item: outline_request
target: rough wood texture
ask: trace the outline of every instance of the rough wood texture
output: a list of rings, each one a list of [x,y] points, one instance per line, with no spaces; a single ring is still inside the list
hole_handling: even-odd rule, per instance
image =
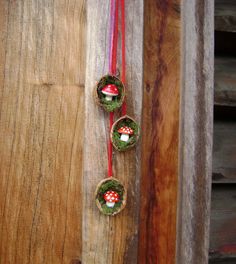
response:
[[[235,106],[236,106],[236,76],[235,72],[236,66],[236,58],[232,57],[216,57],[215,60],[215,86],[214,101],[216,105]]]
[[[0,175],[0,263],[36,264],[49,263],[79,263],[81,248],[81,163],[83,116],[84,73],[85,60],[84,53],[85,46],[84,21],[84,1],[28,1],[2,1],[0,3],[0,102]]]
[[[173,264],[175,260],[176,226],[178,162],[178,153],[179,141],[178,137],[179,125],[179,115],[180,71],[180,0],[173,1],[165,0],[161,1],[149,0],[145,2],[145,19],[144,26],[145,30],[144,41],[144,91],[143,112],[142,135],[142,171],[141,194],[140,232],[139,241],[139,264],[147,263]]]
[[[223,253],[227,253],[225,249],[226,245],[231,251],[227,251],[236,255],[236,224],[235,226],[236,220],[236,185],[218,185],[213,187],[212,192],[211,218],[210,237],[210,247],[211,251],[215,250],[214,251]]]
[[[224,122],[215,122],[214,127],[214,134],[213,155],[213,183],[236,183],[236,122]]]
[[[127,204],[125,209],[119,214],[113,217],[108,217],[101,214],[96,206],[94,198],[94,192],[97,185],[103,178],[107,177],[107,142],[109,138],[109,132],[108,128],[109,120],[109,115],[103,111],[100,107],[95,104],[92,96],[95,83],[108,71],[108,32],[109,6],[107,1],[87,0],[87,30],[88,34],[87,41],[86,87],[85,92],[85,123],[84,166],[83,189],[84,194],[83,207],[83,252],[82,263],[88,264],[92,263],[101,264],[137,263],[137,245],[139,197],[140,159],[140,151],[139,146],[136,148],[124,153],[114,152],[114,171],[113,176],[119,179],[127,188]],[[132,1],[126,1],[126,6],[127,14],[126,18],[127,64],[127,84],[128,114],[132,116],[140,123],[142,100],[142,68],[143,63],[142,59],[143,39],[142,29],[143,27],[143,0],[134,0]]]
[[[222,31],[232,32],[236,32],[236,4],[235,0],[215,0],[215,30]]]
[[[177,254],[176,264],[204,264],[208,263],[209,223],[210,213],[211,173],[212,140],[213,114],[213,84],[214,34],[214,1],[204,0],[190,0],[183,3],[183,48],[182,52],[183,56],[182,67],[183,70],[181,102],[181,115],[180,146],[179,195],[178,223]]]

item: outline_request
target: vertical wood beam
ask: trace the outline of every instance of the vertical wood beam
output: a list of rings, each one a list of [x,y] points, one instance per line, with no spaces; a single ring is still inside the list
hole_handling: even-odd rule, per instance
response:
[[[180,42],[181,38],[180,31],[180,10],[181,8],[179,0],[145,0],[144,39],[144,86],[143,119],[142,162],[141,201],[139,255],[139,264],[146,263],[173,264],[175,260],[176,227],[178,163],[179,131],[179,107],[180,103],[179,99],[180,87]]]
[[[81,194],[83,127],[85,60],[85,16],[84,9],[86,1],[76,0],[67,1],[63,0],[49,0],[45,1],[29,0],[22,1],[0,1],[0,124],[0,238],[0,263],[25,263],[48,263],[52,264],[65,263],[78,263],[81,258],[81,225],[82,221],[81,212]]]
[[[87,59],[86,78],[85,101],[85,127],[84,160],[83,195],[83,252],[82,263],[89,263],[104,264],[109,263],[137,263],[137,247],[139,192],[140,164],[140,149],[139,147],[124,153],[114,152],[114,177],[118,178],[128,188],[128,199],[126,208],[120,214],[113,217],[103,216],[96,207],[94,199],[94,192],[98,183],[107,176],[107,144],[109,137],[109,131],[108,127],[109,115],[96,105],[92,95],[95,84],[102,76],[108,72],[108,56],[109,1],[87,0]],[[141,122],[142,89],[142,74],[143,62],[142,58],[143,42],[143,0],[134,0],[132,1],[126,1],[126,27],[127,84],[127,96],[128,114],[135,117],[138,122]]]
[[[209,227],[210,211],[212,145],[213,105],[214,39],[214,1],[202,0],[191,0],[189,1],[183,1],[182,16],[182,26],[183,30],[182,47],[182,81],[181,104],[180,161],[179,179],[178,220],[177,255],[176,263],[181,264],[208,264]]]

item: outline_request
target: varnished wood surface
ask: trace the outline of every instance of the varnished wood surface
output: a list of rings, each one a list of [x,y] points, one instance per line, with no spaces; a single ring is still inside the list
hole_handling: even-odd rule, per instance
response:
[[[211,182],[212,174],[212,149],[213,127],[213,96],[214,52],[214,1],[202,0],[190,0],[188,1],[183,1],[182,16],[183,20],[182,29],[182,52],[183,56],[182,61],[182,78],[181,101],[181,109],[180,114],[181,118],[180,141],[180,159],[179,182],[177,235],[177,253],[176,264],[208,264],[209,235]]]
[[[36,1],[6,1],[0,0],[0,32],[1,36],[0,47],[0,158],[0,263],[35,264],[79,263],[81,256],[81,177],[83,130],[83,107],[85,55],[85,1],[66,1],[62,0]]]
[[[180,103],[179,99],[180,89],[180,9],[180,1],[168,1],[170,0],[159,1],[149,0],[145,1],[144,38],[144,90],[143,111],[142,134],[142,170],[141,193],[140,231],[139,242],[139,264],[147,263],[171,264],[175,263],[176,226],[178,163],[179,131],[179,107]]]
[[[236,183],[236,121],[216,121],[214,124],[214,133],[213,156],[213,183]]]
[[[215,86],[214,97],[214,101],[216,105],[231,106],[236,106],[236,76],[235,72],[236,66],[236,58],[232,56],[233,57],[227,56],[219,56],[215,58]]]
[[[121,213],[113,217],[106,216],[102,215],[96,206],[94,198],[94,192],[98,183],[107,176],[107,142],[109,138],[109,132],[108,128],[109,120],[109,115],[94,102],[93,97],[93,91],[95,83],[108,71],[108,37],[109,1],[87,0],[87,30],[88,34],[87,43],[86,81],[85,94],[85,129],[84,154],[83,201],[83,250],[82,263],[87,264],[93,263],[100,264],[133,264],[137,263],[138,222],[139,204],[140,196],[139,189],[140,167],[140,145],[133,149],[124,153],[120,153],[114,150],[113,154],[114,162],[114,171],[113,176],[119,179],[127,188],[127,205]],[[131,1],[126,1],[126,36],[127,78],[126,88],[127,92],[127,98],[128,114],[133,117],[140,123],[141,119],[142,95],[142,74],[143,62],[142,58],[143,40],[142,28],[143,28],[143,0],[133,0]]]

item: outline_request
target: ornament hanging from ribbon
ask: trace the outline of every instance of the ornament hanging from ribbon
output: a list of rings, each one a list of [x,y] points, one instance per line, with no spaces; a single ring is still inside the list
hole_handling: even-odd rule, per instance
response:
[[[96,204],[101,212],[106,215],[114,215],[120,212],[125,207],[127,198],[127,192],[123,184],[117,179],[113,177],[112,164],[112,147],[119,151],[125,151],[134,146],[137,142],[140,134],[140,130],[139,126],[135,120],[127,115],[127,109],[125,92],[126,74],[126,63],[125,40],[125,0],[110,0],[110,20],[109,43],[108,58],[109,56],[109,74],[103,76],[97,84],[94,91],[94,96],[96,101],[105,111],[109,112],[109,130],[110,138],[108,144],[108,177],[100,182],[97,187],[95,193]],[[118,78],[117,73],[117,54],[118,38],[119,16],[119,10],[121,10],[121,40],[122,52],[121,79]],[[122,116],[114,123],[114,111],[118,110],[121,107]]]

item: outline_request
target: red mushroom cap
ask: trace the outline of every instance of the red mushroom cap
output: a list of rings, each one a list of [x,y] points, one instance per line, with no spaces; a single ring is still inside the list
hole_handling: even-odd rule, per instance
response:
[[[109,85],[104,86],[102,90],[102,93],[106,95],[115,96],[117,96],[119,94],[118,87],[117,89],[116,85],[112,84],[107,84]]]
[[[118,131],[118,133],[125,134],[133,135],[132,134],[134,133],[133,129],[129,128],[131,127],[125,126],[123,127],[121,127]]]
[[[112,202],[110,203],[114,202],[114,203],[118,202],[120,198],[118,193],[114,191],[108,191],[104,194],[104,198],[106,202]]]

